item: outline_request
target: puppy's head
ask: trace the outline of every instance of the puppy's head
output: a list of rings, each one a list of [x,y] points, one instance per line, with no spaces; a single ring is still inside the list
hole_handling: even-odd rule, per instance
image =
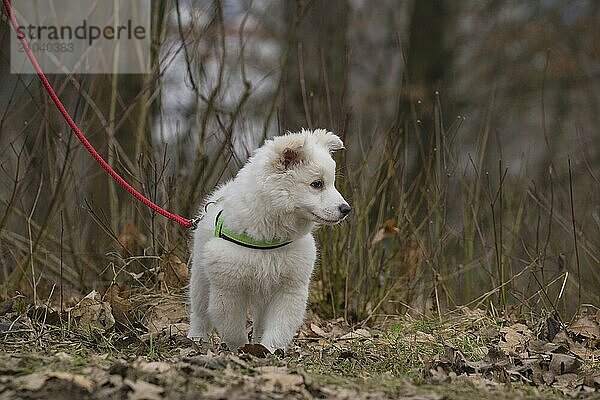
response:
[[[271,147],[271,167],[275,178],[272,182],[279,186],[277,190],[291,212],[300,213],[302,217],[317,223],[334,224],[343,220],[352,209],[335,187],[335,170],[336,164],[330,154],[334,151],[344,148],[341,139],[334,134],[323,129],[318,129],[313,131],[303,130],[299,133],[285,135],[274,138]]]

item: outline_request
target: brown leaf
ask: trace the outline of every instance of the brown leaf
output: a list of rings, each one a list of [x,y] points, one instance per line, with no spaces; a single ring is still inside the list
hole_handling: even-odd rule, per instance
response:
[[[584,360],[591,360],[596,359],[596,360],[600,359],[600,349],[596,350],[588,347],[580,343],[570,340],[569,345],[569,350],[574,354]]]
[[[600,328],[599,323],[585,315],[570,324],[568,330],[571,332],[581,336],[588,339],[600,339]]]
[[[52,372],[36,373],[30,374],[16,379],[17,384],[21,389],[31,391],[38,391],[43,387],[47,380],[52,379],[52,378],[70,382],[80,387],[90,393],[92,393],[94,389],[94,382],[88,378],[81,375],[57,371],[50,371]]]
[[[554,386],[557,387],[567,387],[579,379],[578,375],[574,373],[566,373],[566,374],[555,376],[555,382]]]
[[[62,380],[71,382],[87,391],[87,392],[92,393],[94,389],[94,382],[90,379],[82,375],[74,374],[66,372],[54,371],[56,372],[49,372],[46,374],[48,378],[54,378]]]
[[[161,394],[165,391],[162,387],[140,380],[133,381],[129,379],[124,379],[124,383],[132,389],[127,398],[129,400],[158,400],[162,399]]]
[[[149,362],[139,359],[134,362],[134,367],[140,371],[145,373],[152,374],[163,374],[167,372],[171,369],[170,363],[157,361],[153,362]]]
[[[339,340],[365,339],[370,338],[371,338],[371,335],[369,331],[365,329],[361,328],[358,329],[352,332],[350,332],[340,337]]]
[[[246,344],[238,349],[239,352],[246,354],[250,354],[256,357],[260,358],[264,358],[271,354],[271,353],[267,348],[260,344],[254,344],[248,343],[250,344]]]
[[[419,331],[415,331],[414,334],[410,334],[405,338],[408,340],[418,343],[434,343],[435,339],[433,335]]]
[[[499,349],[492,347],[490,348],[489,348],[485,356],[484,360],[494,364],[503,364],[507,363],[509,359],[507,355]]]
[[[188,320],[188,317],[186,307],[181,302],[174,300],[165,300],[165,301],[154,306],[149,309],[143,324],[147,327],[149,333],[168,332],[179,326],[178,324]]]
[[[17,386],[24,390],[32,391],[36,391],[42,388],[45,383],[47,379],[47,375],[43,373],[35,373],[16,378],[15,382]]]
[[[508,352],[519,353],[524,351],[526,345],[531,337],[531,332],[526,325],[517,323],[509,327],[504,327],[499,330],[504,335],[503,340],[500,341],[499,346],[503,351]]]
[[[93,290],[74,306],[66,311],[70,312],[70,317],[76,321],[79,328],[87,330],[94,328],[104,331],[111,328],[116,323],[112,313],[111,305],[107,302],[103,302],[98,292]]]
[[[600,372],[596,371],[584,377],[584,383],[587,387],[588,386],[597,390],[600,390]]]
[[[270,392],[287,393],[300,391],[304,383],[304,380],[302,376],[298,374],[291,374],[287,372],[285,368],[272,367],[260,369],[266,372],[259,377],[263,381],[260,389]]]
[[[530,367],[532,371],[532,377],[531,375],[532,382],[536,385],[541,385],[545,384],[545,380],[543,374],[543,372],[538,362],[534,362],[529,364]]]
[[[560,375],[568,373],[577,373],[581,365],[581,363],[579,359],[573,356],[565,354],[553,354],[549,366],[549,370],[555,375]]]
[[[555,379],[555,374],[552,372],[554,371],[546,371],[542,372],[542,378],[545,384],[548,385],[552,385]]]
[[[308,332],[310,336],[315,337],[327,337],[327,333],[321,328],[317,325],[313,323],[311,323],[310,326],[310,331]]]
[[[186,285],[188,281],[188,269],[187,265],[180,260],[176,255],[170,254],[162,257],[161,262],[161,268],[164,273],[164,281],[169,287],[178,288],[182,287]]]
[[[112,284],[107,290],[104,295],[104,300],[109,302],[112,308],[113,314],[115,320],[123,324],[129,323],[129,319],[128,315],[133,307],[133,302],[130,300],[122,296],[120,287],[116,284]]]
[[[374,236],[371,242],[371,245],[374,245],[386,238],[392,237],[398,234],[401,231],[395,225],[395,220],[391,219],[386,221],[379,229]]]

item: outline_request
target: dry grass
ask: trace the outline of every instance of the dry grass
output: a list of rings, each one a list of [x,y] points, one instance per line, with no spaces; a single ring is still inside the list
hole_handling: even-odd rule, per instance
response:
[[[166,3],[159,1],[153,11],[163,48],[153,57],[154,75],[107,82],[96,76],[55,76],[52,82],[82,128],[120,173],[149,197],[166,208],[191,217],[201,198],[235,173],[265,136],[300,127],[281,123],[293,114],[289,73],[306,84],[293,91],[301,101],[301,113],[311,125],[327,121],[344,138],[348,151],[338,156],[340,190],[351,201],[354,211],[346,223],[317,232],[321,256],[313,289],[312,305],[328,318],[342,316],[352,323],[386,314],[438,315],[462,305],[485,307],[496,313],[544,314],[555,311],[567,322],[583,304],[599,304],[600,232],[597,208],[599,199],[597,167],[586,148],[580,145],[574,163],[546,154],[546,163],[535,174],[502,161],[503,147],[494,137],[495,91],[482,111],[481,122],[445,114],[439,92],[435,93],[430,110],[416,98],[408,96],[410,81],[397,87],[397,109],[367,132],[351,113],[336,115],[338,104],[345,104],[347,94],[329,72],[324,53],[316,61],[303,56],[297,35],[308,35],[306,23],[313,11],[311,2],[288,10],[294,23],[282,34],[281,58],[262,76],[256,58],[258,40],[245,27],[249,19],[265,17],[250,9],[233,37],[219,1],[198,10],[205,17],[192,26],[183,25],[180,8],[171,26],[160,11]],[[11,299],[18,291],[36,304],[65,293],[85,294],[92,288],[106,289],[113,283],[151,288],[161,284],[157,273],[161,258],[175,256],[186,263],[188,235],[175,224],[154,214],[116,188],[67,133],[37,84],[25,91],[23,78],[15,77],[14,90],[2,116],[0,202],[5,206],[0,221],[0,296]],[[158,101],[161,93],[170,90],[170,68],[179,54],[187,75],[189,122],[183,126],[166,124],[172,111],[166,98]],[[260,92],[258,82],[272,78],[273,91]],[[212,63],[214,70],[197,70],[196,66]]]

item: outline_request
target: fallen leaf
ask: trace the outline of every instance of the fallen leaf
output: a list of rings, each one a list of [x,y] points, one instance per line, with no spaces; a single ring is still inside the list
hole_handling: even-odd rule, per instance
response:
[[[419,331],[416,331],[415,333],[408,336],[409,339],[417,343],[434,343],[435,339],[434,339],[433,335]]]
[[[553,371],[543,371],[542,374],[542,378],[543,382],[547,385],[552,385],[552,384],[555,380],[555,375]]]
[[[15,377],[15,382],[17,386],[24,390],[32,391],[36,391],[42,388],[47,378],[47,375],[43,373],[34,373],[16,378]]]
[[[134,367],[140,371],[151,374],[163,374],[167,372],[171,369],[171,365],[165,362],[153,361],[155,362],[149,362],[139,359],[134,362]]]
[[[167,286],[175,288],[179,288],[185,286],[188,282],[188,266],[184,263],[176,256],[172,254],[162,256],[161,261],[161,268],[164,273],[164,281]]]
[[[596,371],[584,377],[584,383],[585,385],[595,389],[596,390],[600,390],[600,372]]]
[[[573,333],[581,336],[588,339],[600,339],[600,327],[598,323],[590,318],[590,317],[586,315],[576,320],[570,324],[568,330]]]
[[[132,400],[159,400],[162,398],[161,394],[165,391],[162,387],[140,380],[133,381],[129,379],[124,379],[124,384],[131,388],[131,392],[128,393],[127,399]]]
[[[515,324],[509,327],[504,327],[499,330],[503,335],[503,340],[500,341],[499,346],[503,351],[508,352],[519,353],[525,350],[525,347],[531,337],[531,332],[527,326],[523,324]]]
[[[20,377],[15,380],[17,384],[21,389],[31,391],[39,391],[49,379],[57,379],[73,383],[90,393],[92,393],[94,389],[94,384],[92,380],[82,375],[74,374],[66,372],[52,371],[51,372],[35,373]]]
[[[238,349],[239,352],[246,354],[250,354],[256,357],[260,358],[264,358],[271,354],[271,353],[266,347],[261,344],[256,344],[248,343]]]
[[[371,335],[369,331],[365,329],[361,328],[351,332],[350,332],[340,337],[339,340],[363,339],[367,338],[371,338]]]
[[[147,328],[149,333],[159,333],[161,332],[172,333],[172,327],[189,319],[188,318],[186,307],[180,302],[172,299],[168,299],[152,307],[148,310],[146,318],[144,320],[144,324]]]
[[[577,374],[573,373],[566,373],[568,374],[559,375],[555,377],[555,381],[554,386],[557,387],[567,387],[580,378]]]
[[[270,392],[287,393],[299,391],[304,384],[304,380],[301,375],[288,373],[286,369],[275,367],[260,375],[261,385],[261,389]]]
[[[582,363],[575,357],[570,355],[564,354],[552,354],[549,366],[549,370],[555,375],[562,375],[568,373],[577,373]]]
[[[70,317],[77,322],[77,326],[82,329],[89,330],[93,328],[99,329],[105,331],[109,329],[116,323],[112,313],[111,305],[107,302],[103,302],[98,292],[93,290],[74,306],[67,310],[70,314]]]
[[[574,354],[581,358],[581,359],[586,360],[600,359],[600,349],[592,349],[581,344],[577,342],[571,340],[569,344],[569,350]]]
[[[48,379],[53,378],[59,379],[65,381],[71,382],[87,391],[87,392],[92,393],[94,389],[94,382],[90,379],[82,375],[75,374],[64,372],[57,371],[55,372],[50,372],[46,373]]]
[[[346,350],[342,350],[338,356],[338,359],[345,360],[349,359],[353,359],[357,360],[358,359],[357,355],[354,351],[347,349]]]
[[[133,306],[133,302],[125,297],[121,295],[121,291],[120,287],[116,284],[112,284],[106,291],[103,298],[104,300],[109,302],[112,308],[113,315],[116,321],[122,324],[128,324],[130,321],[128,314],[132,310]]]
[[[326,332],[317,325],[313,323],[311,323],[310,328],[311,332],[321,337],[327,337],[327,336]]]

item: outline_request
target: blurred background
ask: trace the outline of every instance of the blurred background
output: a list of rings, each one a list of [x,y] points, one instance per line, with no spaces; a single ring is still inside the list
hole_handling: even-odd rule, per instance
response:
[[[600,306],[600,32],[600,3],[592,0],[483,1],[419,0],[252,1],[152,0],[152,75],[52,75],[48,78],[87,137],[124,178],[161,206],[187,217],[194,216],[202,198],[233,175],[265,138],[302,128],[327,128],[343,137],[347,150],[338,154],[338,188],[354,207],[350,218],[342,224],[317,231],[321,258],[315,270],[310,307],[325,317],[345,317],[350,323],[397,313],[436,314],[462,306],[486,308],[495,313],[558,314],[567,319],[583,307]],[[147,209],[114,183],[81,147],[33,75],[10,75],[9,29],[4,12],[0,31],[0,297],[22,296],[33,303],[58,301],[59,288],[65,304],[94,288],[102,292],[117,284],[124,292],[140,287],[166,292],[185,290],[187,275],[189,232]]]

